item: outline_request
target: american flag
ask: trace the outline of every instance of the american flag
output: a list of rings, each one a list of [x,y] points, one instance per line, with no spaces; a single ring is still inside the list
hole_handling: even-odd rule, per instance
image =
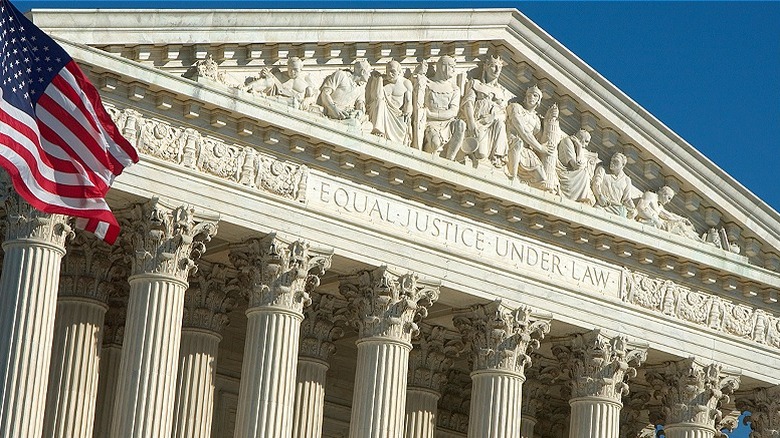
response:
[[[91,232],[112,245],[119,233],[119,225],[104,198],[115,177],[127,166],[139,160],[134,148],[120,133],[103,106],[98,92],[63,48],[26,18],[7,0],[0,0],[0,146],[0,165],[10,174],[15,190],[32,206],[45,212],[64,214],[76,217],[76,226]]]

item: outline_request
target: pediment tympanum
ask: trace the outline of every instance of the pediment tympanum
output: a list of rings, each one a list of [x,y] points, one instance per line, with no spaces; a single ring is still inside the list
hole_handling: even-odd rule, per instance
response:
[[[777,214],[515,10],[402,12],[218,11],[136,11],[130,14],[87,11],[32,13],[36,23],[61,38],[103,88],[108,107],[144,154],[298,202],[306,202],[306,176],[311,168],[342,174],[348,179],[437,208],[569,248],[585,248],[617,264],[658,267],[680,282],[707,289],[718,286],[726,292],[774,305],[780,282],[780,222]],[[67,42],[86,43],[90,49]]]

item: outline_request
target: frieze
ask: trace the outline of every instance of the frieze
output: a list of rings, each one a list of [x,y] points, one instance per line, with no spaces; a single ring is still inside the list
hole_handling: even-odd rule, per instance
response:
[[[739,337],[776,348],[780,348],[780,317],[770,314],[766,311],[731,301],[725,298],[697,291],[669,280],[660,279],[626,269],[624,275],[623,289],[620,297],[622,301],[671,317],[715,330],[722,333]]]
[[[189,168],[232,182],[237,183],[285,198],[301,202],[305,202],[306,186],[309,173],[308,167],[281,160],[269,155],[263,154],[251,147],[226,142],[221,139],[204,134],[193,128],[182,126],[175,126],[168,122],[146,116],[131,108],[121,109],[107,104],[107,110],[125,137],[136,146],[140,153]]]

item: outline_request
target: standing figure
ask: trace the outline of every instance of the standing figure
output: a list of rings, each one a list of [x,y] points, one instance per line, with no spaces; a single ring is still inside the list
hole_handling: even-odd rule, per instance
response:
[[[438,154],[443,152],[447,159],[454,160],[461,148],[466,128],[465,122],[457,118],[460,108],[460,102],[461,94],[460,89],[454,81],[455,71],[455,61],[452,57],[445,55],[438,60],[434,77],[430,81],[425,75],[425,71],[418,71],[414,94],[417,98],[416,112],[418,116],[414,119],[417,124],[415,129],[419,137],[419,132],[423,132],[421,147],[427,152]]]
[[[353,71],[341,70],[335,72],[325,78],[321,87],[318,102],[323,108],[323,112],[327,117],[338,120],[353,119],[362,124],[367,122],[365,91],[367,81],[370,75],[370,66],[366,60],[355,61]]]
[[[553,104],[547,112],[543,123],[536,110],[541,103],[542,93],[537,86],[527,88],[522,105],[518,103],[509,104],[508,111],[509,149],[507,162],[509,179],[516,177],[534,187],[554,193],[558,193],[560,189],[556,168],[557,164],[556,149],[561,137],[561,132],[558,120],[559,114],[557,105]]]
[[[483,60],[480,77],[469,80],[466,86],[462,109],[467,128],[467,137],[476,139],[476,150],[470,153],[475,167],[480,159],[489,158],[495,167],[502,167],[505,163],[507,153],[506,114],[506,106],[511,94],[499,82],[499,77],[504,64],[500,57],[490,55]]]
[[[625,174],[624,170],[627,160],[624,154],[617,152],[612,156],[609,166],[610,173],[607,173],[603,166],[599,166],[596,170],[592,184],[592,189],[596,199],[597,206],[601,207],[610,212],[623,217],[633,218],[635,213],[635,207],[633,199],[639,198],[642,194],[639,190],[634,187],[630,178]]]
[[[591,182],[594,176],[596,160],[596,155],[586,149],[591,139],[591,134],[582,128],[574,135],[568,136],[559,142],[557,150],[557,171],[562,195],[569,199],[591,205],[595,205],[595,198],[591,188]]]
[[[386,72],[384,76],[374,72],[368,82],[366,94],[368,114],[369,118],[373,125],[373,133],[408,147],[411,141],[412,85],[411,81],[403,77],[400,63],[392,61],[386,65]]]

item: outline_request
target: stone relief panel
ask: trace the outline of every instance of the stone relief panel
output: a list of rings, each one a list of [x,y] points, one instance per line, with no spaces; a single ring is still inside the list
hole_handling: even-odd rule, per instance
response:
[[[530,77],[524,93],[514,94],[502,85],[502,72],[507,62],[499,56],[488,52],[476,59],[476,67],[458,73],[455,58],[445,54],[436,58],[424,58],[415,68],[403,67],[396,59],[383,57],[381,64],[373,65],[361,57],[345,70],[322,66],[303,72],[304,60],[294,55],[286,58],[286,72],[279,67],[263,67],[258,73],[242,78],[230,76],[210,57],[198,62],[188,74],[194,80],[211,82],[240,90],[263,99],[273,99],[295,109],[331,119],[387,139],[399,147],[411,147],[429,152],[432,159],[454,160],[477,168],[483,166],[504,170],[493,174],[638,222],[692,240],[709,244],[729,252],[740,253],[740,247],[729,239],[724,229],[707,222],[708,229],[698,229],[688,217],[670,210],[675,189],[668,185],[651,184],[650,178],[641,181],[641,186],[658,188],[654,190],[641,190],[625,171],[631,161],[626,153],[614,152],[603,165],[596,152],[588,149],[596,123],[582,120],[581,129],[569,135],[561,126],[562,111],[572,114],[574,104],[561,99],[562,110],[556,102],[542,102],[550,93],[551,82],[541,79],[535,85]],[[598,135],[601,141],[614,146],[615,139]],[[544,103],[547,109],[542,115],[540,107]],[[159,149],[161,153],[176,153]]]
[[[133,109],[122,109],[106,104],[107,110],[123,134],[141,153],[208,174],[228,181],[237,183],[292,200],[304,202],[309,171],[306,166],[284,161],[257,151],[252,147],[229,143],[215,137],[204,135],[195,129],[181,126],[174,126],[168,122],[148,117]]]
[[[633,272],[626,269],[624,273],[624,281],[621,296],[622,301],[684,321],[776,348],[780,348],[780,317],[768,313],[760,309],[755,309],[744,304],[732,302],[725,298],[694,290],[669,280],[653,278],[641,273]]]

